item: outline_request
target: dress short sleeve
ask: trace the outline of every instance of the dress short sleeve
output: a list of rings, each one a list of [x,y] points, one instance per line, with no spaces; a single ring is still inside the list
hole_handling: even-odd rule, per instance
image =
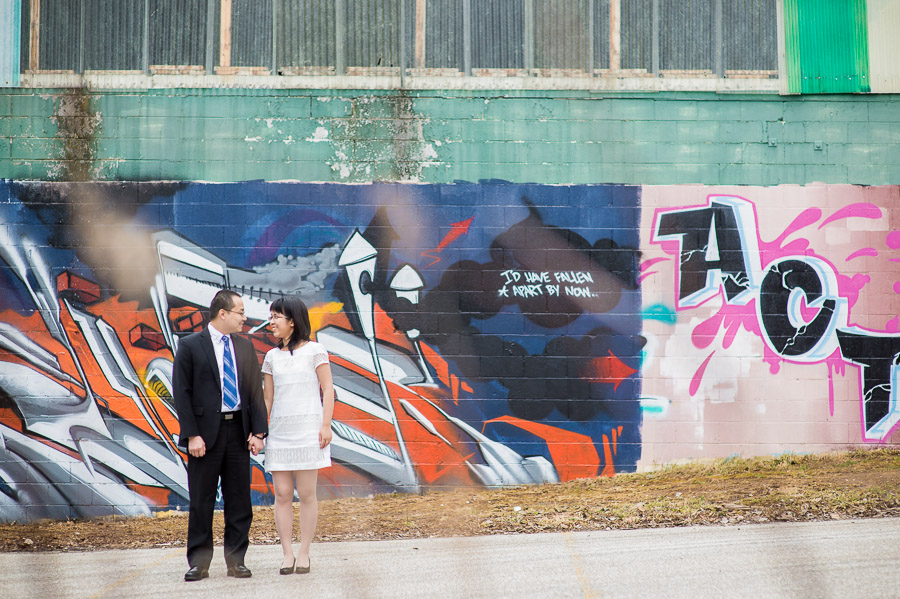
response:
[[[265,354],[263,365],[262,363],[261,369],[262,373],[267,374],[273,374],[272,354],[271,350]]]
[[[314,348],[313,363],[314,369],[323,364],[329,363],[329,359],[327,351],[323,346],[317,343]]]

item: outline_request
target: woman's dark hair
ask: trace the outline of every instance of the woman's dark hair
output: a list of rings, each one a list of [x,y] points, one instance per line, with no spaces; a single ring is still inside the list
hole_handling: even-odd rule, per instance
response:
[[[293,332],[285,345],[291,353],[301,341],[309,341],[311,328],[307,306],[298,298],[293,296],[287,296],[275,300],[270,307],[270,312],[281,314],[288,320],[292,320],[294,324]]]

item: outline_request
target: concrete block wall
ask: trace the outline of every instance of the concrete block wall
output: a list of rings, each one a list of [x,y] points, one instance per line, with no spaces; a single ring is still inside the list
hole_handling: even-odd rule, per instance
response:
[[[543,183],[586,183],[752,185],[819,182],[876,185],[897,183],[900,170],[900,98],[890,95],[789,96],[694,93],[614,95],[582,92],[467,91],[421,92],[322,90],[241,90],[231,89],[110,91],[20,90],[0,91],[0,174],[10,179],[64,180],[74,167],[85,169],[85,178],[104,180],[183,180],[236,181],[253,179],[346,182],[414,180],[433,183],[490,179]]]
[[[178,337],[199,329],[209,289],[227,285],[242,294],[250,316],[248,333],[262,355],[274,342],[265,332],[269,300],[282,293],[298,293],[310,304],[316,336],[331,352],[341,401],[335,415],[335,466],[322,473],[323,494],[331,496],[454,486],[519,484],[611,475],[686,459],[812,451],[898,443],[900,418],[892,368],[900,353],[900,151],[900,100],[893,96],[791,97],[671,93],[615,95],[574,92],[424,92],[269,90],[186,90],[94,91],[18,89],[0,92],[0,430],[0,519],[68,518],[108,513],[140,514],[184,505],[186,490],[169,374]],[[253,464],[253,493],[257,502],[271,501],[271,484],[260,461]],[[349,249],[362,250],[352,273],[341,256]]]

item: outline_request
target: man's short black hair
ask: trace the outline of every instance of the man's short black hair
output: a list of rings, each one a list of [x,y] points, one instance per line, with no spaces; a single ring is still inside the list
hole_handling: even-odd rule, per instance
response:
[[[235,299],[241,296],[237,293],[228,289],[224,289],[217,292],[210,305],[210,310],[209,315],[210,321],[215,320],[218,315],[220,310],[230,311],[235,305]]]

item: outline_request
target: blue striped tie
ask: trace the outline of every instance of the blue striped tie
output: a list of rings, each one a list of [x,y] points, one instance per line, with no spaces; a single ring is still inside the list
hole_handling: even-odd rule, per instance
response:
[[[238,390],[236,370],[229,342],[229,336],[223,336],[224,349],[223,360],[223,389],[224,411],[232,411],[238,409],[240,402],[238,394]]]

